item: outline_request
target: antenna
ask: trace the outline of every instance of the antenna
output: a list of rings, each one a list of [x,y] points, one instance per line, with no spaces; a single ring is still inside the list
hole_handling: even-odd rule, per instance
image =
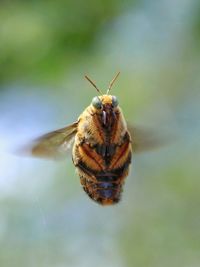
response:
[[[85,76],[85,77],[95,88],[101,95],[103,95],[101,91],[91,79],[86,75]]]
[[[109,87],[106,93],[107,94],[108,94],[112,87],[114,83],[118,77],[120,73],[119,71],[116,75],[111,81],[109,85]]]

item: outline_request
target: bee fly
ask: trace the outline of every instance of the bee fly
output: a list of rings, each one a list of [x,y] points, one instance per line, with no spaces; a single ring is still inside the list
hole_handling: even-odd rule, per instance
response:
[[[114,83],[120,73],[118,73],[110,83],[106,94],[102,94],[100,90],[92,80],[88,76],[84,76],[96,89],[100,95],[93,98],[91,104],[85,109],[76,122],[64,128],[51,132],[36,139],[31,146],[31,154],[34,156],[52,158],[59,156],[73,145],[72,152],[72,159],[80,179],[82,187],[91,199],[102,205],[111,205],[119,202],[121,195],[122,189],[125,179],[128,175],[132,156],[132,151],[150,147],[152,142],[148,135],[134,129],[128,128],[121,109],[118,103],[117,97],[109,94]],[[140,142],[141,147],[138,146]]]

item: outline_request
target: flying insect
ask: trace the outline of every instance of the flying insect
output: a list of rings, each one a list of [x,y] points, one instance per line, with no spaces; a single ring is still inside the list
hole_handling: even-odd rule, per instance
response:
[[[124,117],[122,110],[119,105],[117,97],[113,95],[110,95],[110,91],[115,81],[120,73],[118,73],[110,83],[106,94],[103,94],[93,81],[88,76],[84,76],[96,89],[99,95],[94,97],[90,105],[85,109],[76,122],[63,128],[46,134],[36,139],[28,146],[32,156],[40,157],[53,158],[65,155],[67,150],[72,149],[72,160],[80,179],[81,184],[84,190],[92,200],[102,205],[111,205],[119,202],[125,180],[129,173],[133,153],[144,149],[146,150],[156,143],[150,136],[148,132],[128,126]]]

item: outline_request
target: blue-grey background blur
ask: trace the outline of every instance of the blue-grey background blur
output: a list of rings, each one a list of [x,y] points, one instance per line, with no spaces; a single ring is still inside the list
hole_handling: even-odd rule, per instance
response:
[[[199,135],[200,127],[200,5],[198,0],[114,1],[71,0],[45,1],[19,1],[1,1],[0,6],[0,266],[5,267],[15,266],[60,267],[66,266],[79,267],[101,266],[118,267],[126,266],[149,267],[169,266],[194,267],[200,266],[200,139]],[[158,134],[163,127],[171,131],[178,137],[175,143],[156,151],[150,152],[134,157],[132,171],[126,182],[121,203],[113,207],[101,207],[90,200],[82,190],[70,157],[62,162],[57,162],[28,158],[21,158],[11,153],[14,148],[36,136],[49,131],[66,126],[74,121],[97,93],[83,77],[87,74],[96,81],[99,87],[105,91],[110,80],[120,70],[121,74],[112,91],[118,98],[127,120],[134,124],[155,125]]]

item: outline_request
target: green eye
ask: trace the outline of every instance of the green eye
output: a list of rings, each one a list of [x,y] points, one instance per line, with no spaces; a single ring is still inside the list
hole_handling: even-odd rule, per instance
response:
[[[112,105],[113,107],[117,107],[118,105],[119,104],[117,99],[116,96],[112,96]]]
[[[100,101],[99,96],[98,98],[97,96],[92,99],[92,104],[95,108],[100,109],[101,109],[102,105],[101,100]]]

